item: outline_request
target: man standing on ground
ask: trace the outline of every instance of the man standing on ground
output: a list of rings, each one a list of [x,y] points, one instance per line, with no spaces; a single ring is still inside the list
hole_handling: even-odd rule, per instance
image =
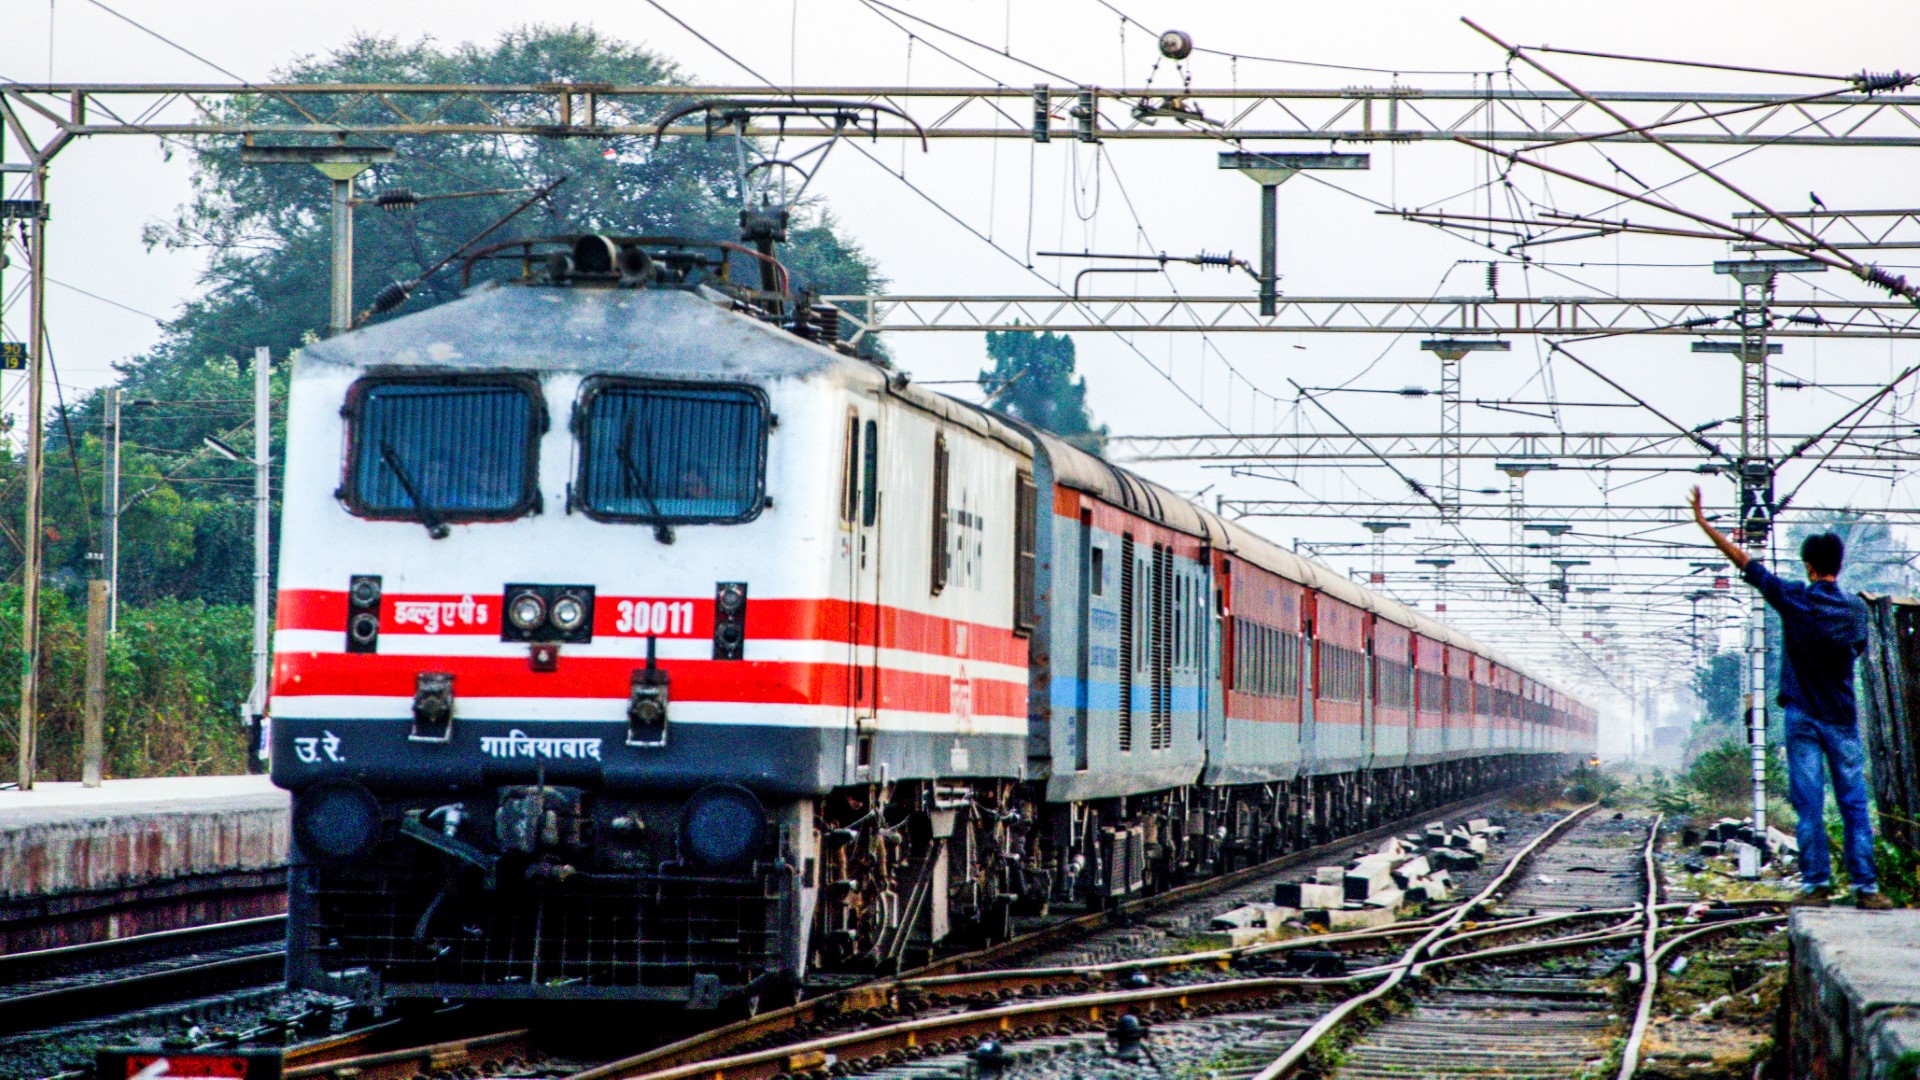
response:
[[[1698,526],[1780,615],[1784,637],[1777,699],[1784,709],[1790,801],[1798,817],[1797,838],[1802,885],[1808,899],[1819,904],[1831,899],[1831,858],[1824,820],[1826,774],[1831,773],[1836,801],[1844,823],[1844,854],[1859,908],[1885,909],[1893,905],[1878,891],[1864,767],[1866,755],[1857,729],[1854,690],[1854,660],[1866,650],[1868,618],[1864,602],[1837,587],[1844,554],[1843,540],[1831,531],[1807,537],[1800,546],[1808,583],[1783,581],[1709,523],[1702,509],[1701,490],[1693,487],[1689,501]]]

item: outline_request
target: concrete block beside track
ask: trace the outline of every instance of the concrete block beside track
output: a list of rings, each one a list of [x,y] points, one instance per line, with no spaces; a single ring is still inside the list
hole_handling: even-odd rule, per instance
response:
[[[29,792],[0,791],[0,953],[45,948],[284,911],[289,825],[288,793],[273,787],[264,776],[121,779],[91,790],[75,783],[42,783]]]
[[[1920,910],[1877,911],[1839,908],[1797,908],[1790,924],[1791,968],[1789,991],[1788,1076],[1820,1076],[1830,1080],[1872,1080],[1903,1075],[1896,1067],[1909,1069],[1920,1056]]]

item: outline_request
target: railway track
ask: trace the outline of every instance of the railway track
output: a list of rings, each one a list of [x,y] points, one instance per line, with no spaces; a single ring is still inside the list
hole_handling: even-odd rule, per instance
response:
[[[0,956],[0,1035],[9,1035],[46,1026],[274,982],[281,977],[284,965],[285,916],[274,915]]]
[[[875,980],[719,1028],[641,1055],[644,1061],[665,1063],[711,1056],[780,1039],[803,1039],[850,1017],[863,1021],[898,1012],[903,1001],[910,1009],[966,997],[977,1001],[1023,993],[1059,993],[1112,984],[1141,963],[1066,967],[1050,978],[1007,968],[1017,960],[1071,947],[1115,923],[1141,919],[1179,906],[1205,903],[1238,889],[1266,893],[1274,876],[1331,859],[1356,845],[1371,843],[1433,819],[1463,816],[1499,803],[1503,794],[1470,797],[1354,835],[1122,905],[1113,910],[1059,920],[998,945],[943,959],[896,977]],[[392,1032],[381,1027],[288,1048],[282,1061],[287,1080],[342,1076],[363,1080],[404,1080],[467,1068],[492,1073],[512,1063],[540,1060],[531,1031],[515,1028],[408,1047],[391,1046]],[[1188,971],[1229,969],[1232,959],[1224,954],[1196,954],[1143,965],[1147,970]]]
[[[895,981],[890,1001],[870,1000],[847,1028],[793,1039],[740,1026],[574,1074],[569,1080],[816,1080],[842,1076],[908,1080],[989,1073],[1016,1059],[1046,1076],[1048,1058],[1063,1057],[1058,1076],[1123,1075],[1160,1052],[1191,1066],[1213,1046],[1206,1071],[1232,1080],[1278,1080],[1305,1072],[1344,1077],[1569,1077],[1606,1058],[1618,1032],[1617,999],[1593,982],[1636,954],[1662,912],[1677,913],[1690,905],[1659,903],[1657,875],[1648,876],[1658,821],[1588,817],[1589,807],[1561,819],[1512,854],[1466,901],[1440,914],[1381,929],[1188,955],[1135,959],[1104,964],[920,975]],[[1245,972],[1306,949],[1343,953],[1341,975],[1246,975]],[[1411,973],[1420,977],[1405,1011],[1365,1028]],[[1730,918],[1688,932],[1691,937],[1779,917]],[[907,1001],[904,1019],[881,1015]],[[1333,1032],[1353,1041],[1334,1053]]]
[[[1446,911],[1383,928],[1223,949],[1136,955],[1094,963],[1058,962],[1088,952],[1091,937],[1129,934],[1124,924],[1185,908],[1215,910],[1238,894],[1263,894],[1277,874],[1324,862],[1422,821],[1472,812],[1497,800],[1487,796],[1127,905],[1116,913],[1068,919],[1013,941],[732,1024],[631,1057],[571,1073],[570,1080],[822,1080],[843,1075],[917,1080],[949,1070],[993,1072],[1003,1060],[1043,1061],[1055,1057],[1082,1076],[1089,1053],[1125,1067],[1158,1051],[1187,1059],[1216,1045],[1209,1071],[1233,1080],[1280,1080],[1312,1064],[1321,1076],[1425,1076],[1570,1076],[1592,1065],[1618,1037],[1615,996],[1592,987],[1594,978],[1638,956],[1643,970],[1699,935],[1779,918],[1765,915],[1717,922],[1659,942],[1658,919],[1689,905],[1647,901],[1652,837],[1647,820],[1568,814],[1465,884],[1472,897]],[[542,1058],[534,1031],[514,1028],[407,1046],[405,1026],[382,1025],[286,1048],[283,1069],[288,1080],[474,1075],[560,1075],[562,1063]],[[1383,1017],[1377,1003],[1391,997],[1406,1010]],[[1129,1033],[1144,1019],[1151,1035],[1134,1040]]]
[[[889,1001],[874,996],[846,1001],[866,1008],[851,1011],[841,1029],[819,1034],[817,1025],[779,1029],[749,1022],[575,1074],[570,1080],[736,1080],[878,1074],[915,1063],[938,1070],[938,1059],[951,1058],[959,1065],[983,1043],[1016,1044],[1101,1037],[1123,1017],[1186,1022],[1223,1014],[1298,1013],[1313,1002],[1379,984],[1401,968],[1372,964],[1363,950],[1346,962],[1363,968],[1336,976],[1245,975],[1238,966],[1309,945],[1375,948],[1410,934],[1439,935],[1499,886],[1530,852],[1573,824],[1575,815],[1560,820],[1513,855],[1476,898],[1448,913],[1380,930],[1177,956],[1140,958],[1095,965],[927,974],[858,989],[871,996],[886,991],[907,1002],[904,1019],[893,1019],[882,1011]],[[1327,858],[1368,839],[1355,837],[1292,862],[1295,867]],[[1174,980],[1180,972],[1206,973],[1206,977]],[[1404,822],[1373,837],[1399,831]]]

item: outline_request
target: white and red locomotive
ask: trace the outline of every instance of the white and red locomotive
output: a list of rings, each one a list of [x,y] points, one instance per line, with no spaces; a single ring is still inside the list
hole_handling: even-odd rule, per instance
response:
[[[292,378],[272,703],[272,776],[296,795],[289,975],[293,985],[359,996],[761,1002],[794,994],[814,971],[896,967],[951,939],[991,940],[1050,904],[1095,908],[1557,769],[1594,748],[1594,711],[1469,639],[1045,433],[931,392],[837,345],[830,318],[735,288],[678,244],[589,236],[567,245],[524,245],[537,273],[300,350]]]

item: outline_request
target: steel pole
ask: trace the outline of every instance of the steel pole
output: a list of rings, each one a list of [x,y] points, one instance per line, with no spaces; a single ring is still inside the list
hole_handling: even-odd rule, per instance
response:
[[[332,243],[330,336],[342,334],[351,328],[353,316],[353,243],[352,176],[332,178]]]
[[[41,663],[40,590],[43,547],[42,499],[44,382],[46,358],[44,326],[47,168],[44,159],[36,161],[32,173],[32,200],[43,209],[32,216],[29,237],[28,351],[29,355],[28,418],[25,453],[26,481],[23,537],[23,591],[21,700],[17,729],[17,780],[20,791],[32,790],[37,765],[38,681]]]
[[[253,635],[253,688],[248,700],[250,737],[255,743],[248,767],[251,772],[266,757],[267,743],[266,722],[270,657],[269,653],[270,483],[271,412],[270,383],[272,358],[270,348],[256,348],[254,364],[255,485]]]
[[[121,403],[119,387],[110,386],[104,390],[105,446],[105,471],[102,494],[102,507],[104,530],[103,575],[107,583],[107,632],[110,637],[117,626],[117,602],[119,506],[120,502]]]
[[[1259,304],[1261,314],[1268,317],[1277,313],[1277,183],[1262,183],[1261,188],[1261,222],[1260,231],[1261,255]]]

